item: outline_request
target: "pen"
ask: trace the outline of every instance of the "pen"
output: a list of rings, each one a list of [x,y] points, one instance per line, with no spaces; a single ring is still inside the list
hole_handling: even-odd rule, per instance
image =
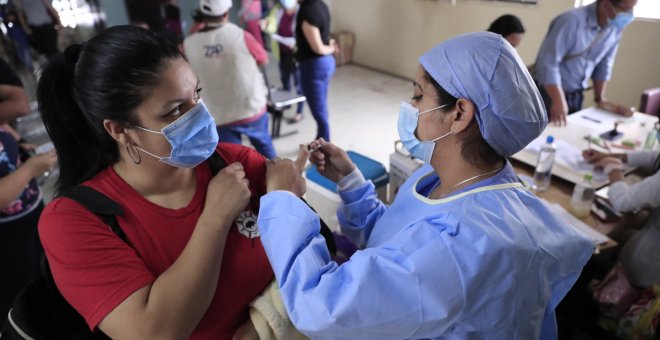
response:
[[[596,123],[601,123],[601,121],[597,119],[587,116],[580,116],[584,119],[586,119]]]

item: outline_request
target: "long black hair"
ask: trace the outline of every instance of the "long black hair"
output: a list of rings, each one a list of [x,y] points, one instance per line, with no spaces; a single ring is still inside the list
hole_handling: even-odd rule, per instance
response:
[[[491,23],[490,28],[489,26],[488,31],[499,34],[505,38],[509,35],[515,33],[525,33],[524,27],[520,19],[515,16],[510,14],[506,14],[501,16]]]
[[[62,53],[56,56],[47,64],[38,83],[37,94],[39,107],[45,126],[58,154],[60,173],[56,187],[56,193],[79,184],[91,178],[103,169],[119,160],[119,151],[117,143],[107,132],[103,126],[104,119],[131,124],[137,124],[137,118],[133,111],[148,95],[159,79],[159,73],[169,60],[183,57],[176,46],[159,35],[139,27],[126,25],[113,27],[101,32],[82,45],[78,44],[71,45]]]

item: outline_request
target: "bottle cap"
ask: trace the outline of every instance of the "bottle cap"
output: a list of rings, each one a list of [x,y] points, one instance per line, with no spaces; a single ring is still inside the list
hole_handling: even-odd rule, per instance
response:
[[[550,135],[549,135],[546,140],[546,143],[550,144],[554,142],[554,137]]]

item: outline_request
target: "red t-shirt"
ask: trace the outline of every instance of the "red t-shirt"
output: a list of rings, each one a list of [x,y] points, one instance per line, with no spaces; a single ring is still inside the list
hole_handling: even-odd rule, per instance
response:
[[[118,223],[127,236],[128,244],[111,231],[99,218],[71,199],[59,198],[51,202],[44,210],[39,223],[39,232],[57,286],[66,299],[85,319],[91,329],[95,329],[104,317],[135,291],[153,283],[157,277],[172,265],[187,244],[204,207],[208,183],[212,177],[207,162],[196,167],[197,181],[196,192],[188,206],[178,209],[168,209],[148,201],[130,186],[109,166],[84,184],[101,192],[120,204],[124,212],[124,216],[117,216]],[[249,318],[249,304],[273,279],[273,273],[259,238],[256,225],[259,197],[265,193],[265,159],[254,150],[240,145],[220,143],[217,150],[228,164],[238,161],[243,164],[253,196],[248,207],[238,218],[227,239],[217,290],[208,310],[190,339],[231,339],[237,328]]]

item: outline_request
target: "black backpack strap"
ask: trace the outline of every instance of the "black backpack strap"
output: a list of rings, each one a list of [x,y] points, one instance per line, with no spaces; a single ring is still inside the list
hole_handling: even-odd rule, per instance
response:
[[[332,255],[336,255],[337,251],[337,246],[332,231],[323,219],[319,217],[320,225],[320,233],[324,238],[329,251]],[[316,213],[316,211],[304,198],[300,198],[310,209]]]
[[[60,193],[58,197],[67,197],[77,202],[82,205],[88,210],[101,218],[110,228],[117,235],[125,242],[127,241],[125,233],[123,232],[118,223],[115,216],[123,216],[123,210],[119,204],[93,188],[86,186],[76,186],[67,189]]]
[[[210,170],[212,174],[212,176],[214,176],[227,165],[226,161],[217,153],[219,152],[214,152],[210,157],[208,160]]]

